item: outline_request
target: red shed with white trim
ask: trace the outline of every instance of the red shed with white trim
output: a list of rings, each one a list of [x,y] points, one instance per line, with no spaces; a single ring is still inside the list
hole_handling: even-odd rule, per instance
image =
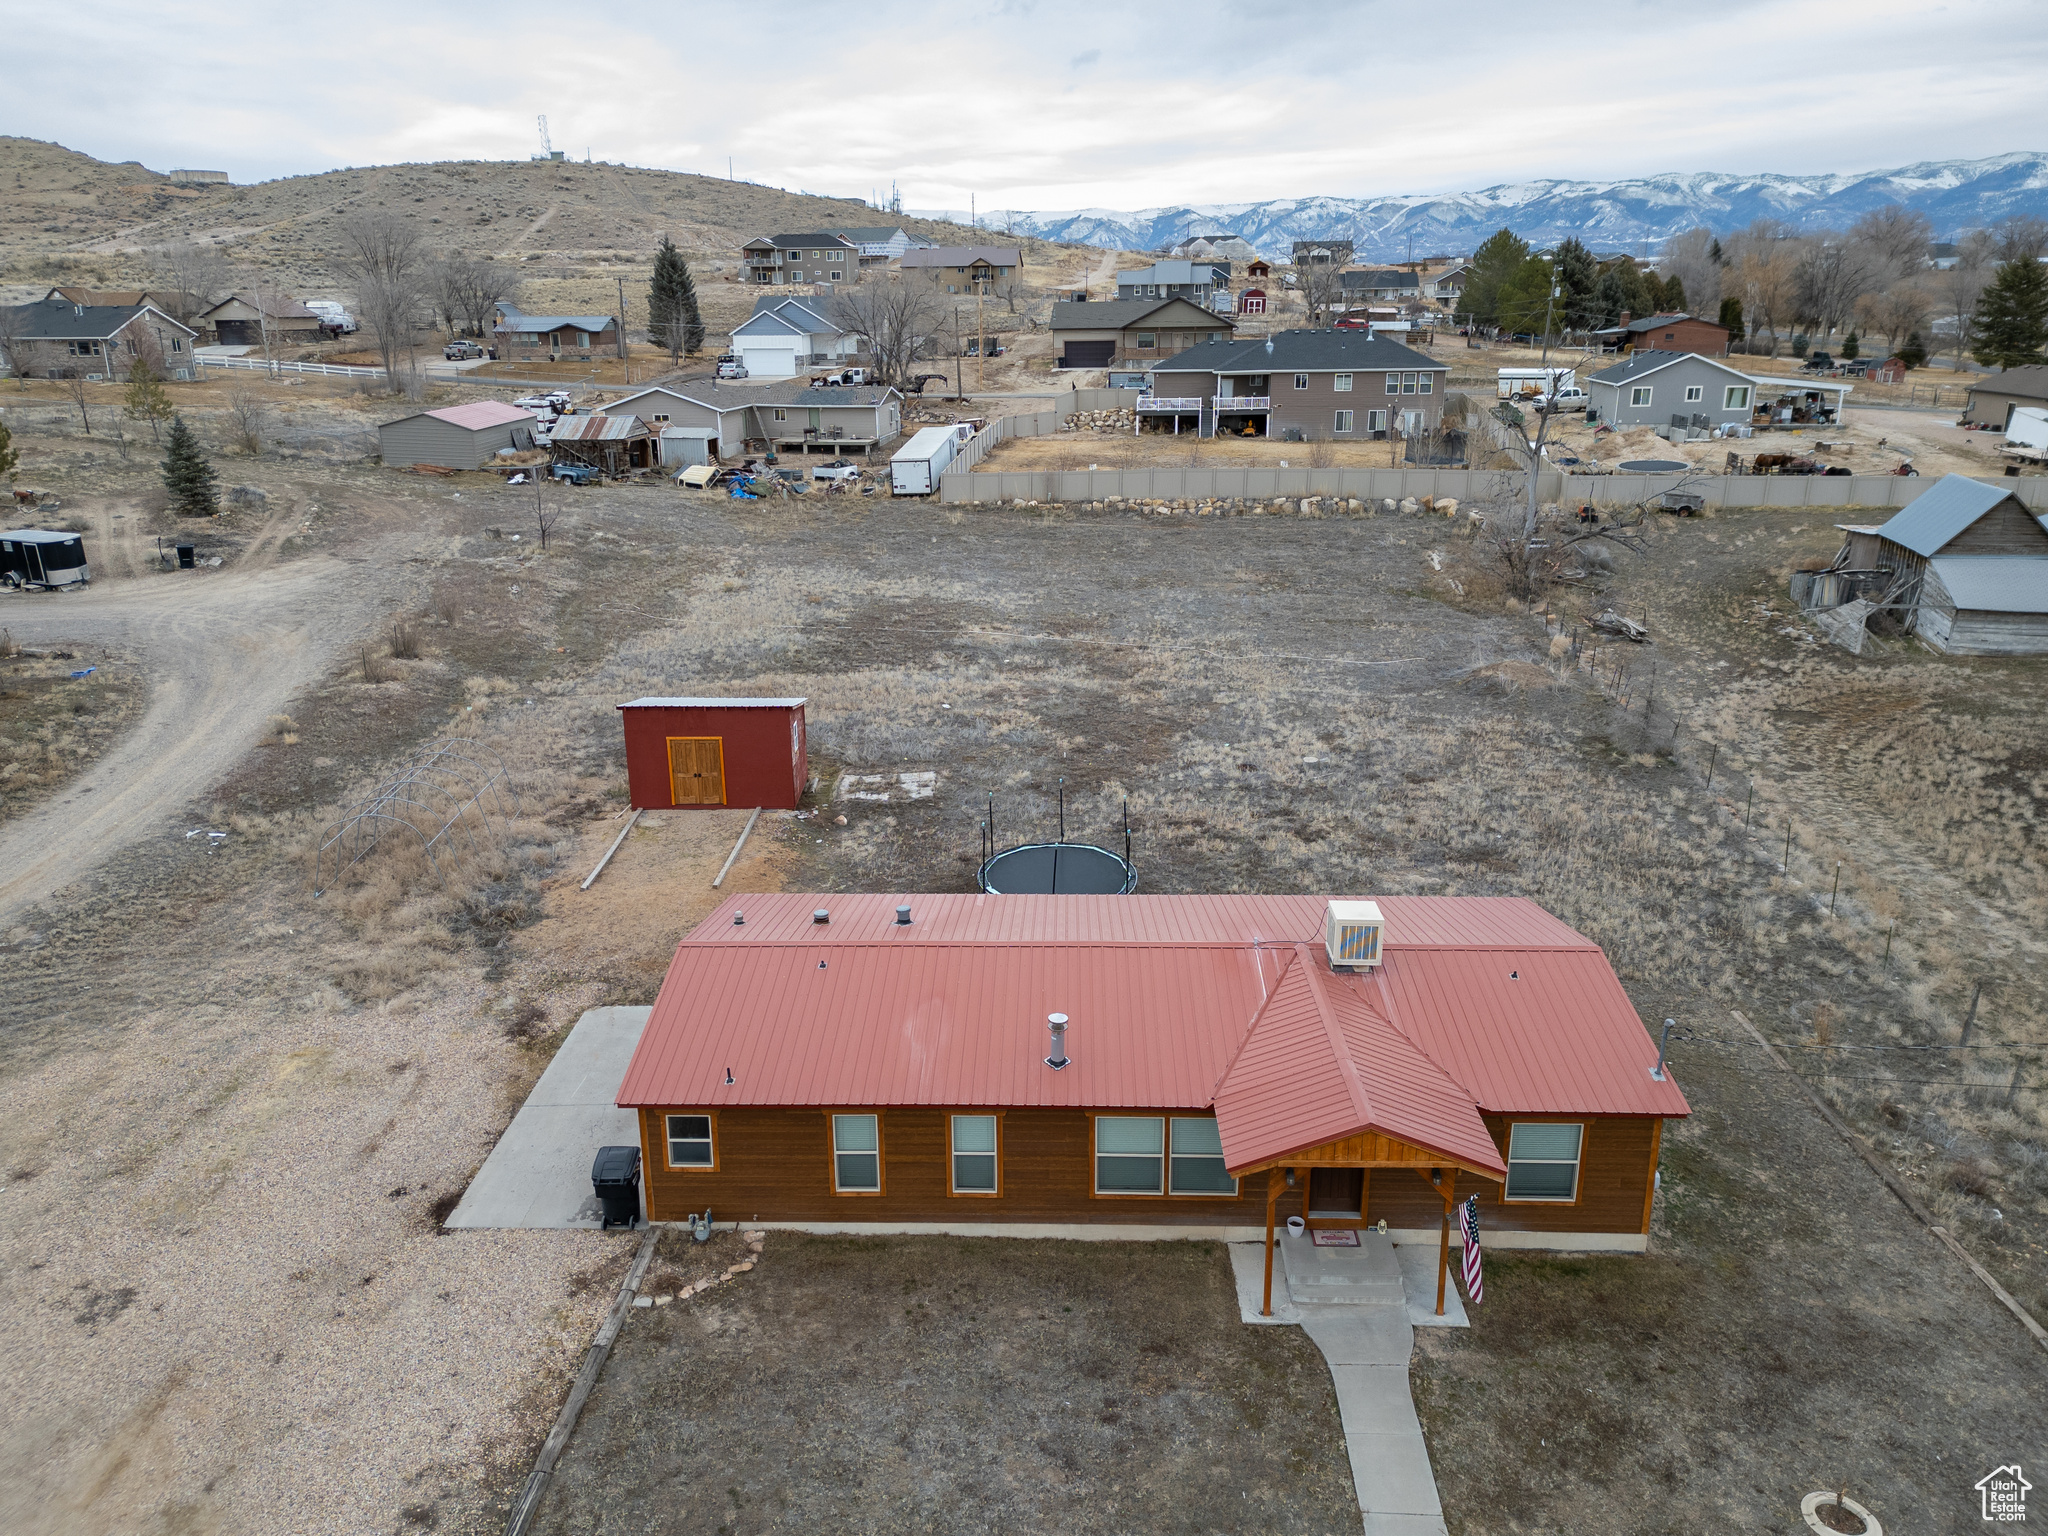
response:
[[[621,705],[631,806],[642,809],[752,807],[796,809],[806,786],[808,762],[803,698],[646,697]]]

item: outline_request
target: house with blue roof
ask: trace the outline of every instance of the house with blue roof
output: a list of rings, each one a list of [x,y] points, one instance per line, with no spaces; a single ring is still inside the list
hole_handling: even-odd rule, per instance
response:
[[[828,301],[764,295],[758,297],[752,314],[732,331],[731,351],[753,379],[793,378],[800,370],[850,361],[860,354],[859,338],[845,331],[824,313]]]
[[[537,315],[524,313],[508,302],[498,304],[494,338],[497,357],[528,361],[543,359],[586,361],[618,352],[618,332],[615,318],[609,315]]]
[[[2029,508],[2013,486],[1952,474],[1942,478],[1884,524],[1842,524],[1846,540],[1832,567],[1866,592],[1881,595],[1881,606],[1900,615],[1904,626],[1939,651],[1956,654],[2048,654],[2048,515]]]

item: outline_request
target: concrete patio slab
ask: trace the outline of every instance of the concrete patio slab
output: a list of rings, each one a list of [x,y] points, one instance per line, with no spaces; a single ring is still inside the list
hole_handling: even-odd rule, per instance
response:
[[[1264,1279],[1264,1247],[1262,1238],[1259,1242],[1230,1244],[1228,1249],[1234,1277],[1242,1322],[1255,1325],[1299,1324],[1304,1316],[1288,1294],[1285,1274],[1276,1254],[1274,1273],[1273,1312],[1270,1317],[1261,1315]]]
[[[1449,1272],[1445,1275],[1445,1314],[1439,1317],[1435,1311],[1438,1253],[1436,1246],[1414,1244],[1396,1244],[1395,1252],[1405,1290],[1409,1320],[1416,1326],[1470,1327],[1470,1323],[1459,1289],[1460,1250],[1454,1245],[1451,1252]]]
[[[617,1108],[613,1101],[651,1010],[646,1007],[606,1007],[588,1010],[581,1016],[446,1223],[449,1228],[549,1229],[598,1228],[603,1216],[590,1182],[591,1164],[600,1146],[639,1144],[636,1112]]]

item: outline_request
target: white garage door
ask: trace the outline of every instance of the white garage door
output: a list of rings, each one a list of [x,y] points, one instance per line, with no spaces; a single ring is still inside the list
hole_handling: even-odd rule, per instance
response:
[[[796,353],[794,340],[759,340],[752,338],[740,338],[735,341],[734,352],[753,378],[792,378],[796,372]]]

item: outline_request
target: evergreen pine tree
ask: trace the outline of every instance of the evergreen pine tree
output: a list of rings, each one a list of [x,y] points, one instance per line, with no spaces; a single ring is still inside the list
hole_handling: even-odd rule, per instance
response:
[[[650,330],[654,337],[668,349],[672,362],[701,349],[705,333],[692,277],[684,257],[666,235],[657,252],[649,296]]]
[[[1596,318],[1596,328],[1616,326],[1619,322],[1621,313],[1627,306],[1627,293],[1619,269],[1611,267],[1602,273],[1596,286],[1593,306]]]
[[[1718,323],[1730,333],[1731,341],[1741,339],[1745,333],[1742,299],[1731,295],[1720,301]]]
[[[205,459],[193,434],[179,416],[173,418],[169,436],[167,455],[162,468],[162,478],[170,493],[174,510],[181,515],[198,516],[212,515],[218,511],[215,495],[215,472]]]
[[[1976,340],[1972,354],[1981,363],[2000,369],[2039,363],[2048,340],[2048,269],[2036,260],[2012,260],[2001,265],[1980,298],[1974,320]]]
[[[1674,273],[1663,281],[1661,307],[1664,312],[1678,313],[1686,311],[1687,300],[1681,277]]]
[[[1497,322],[1497,301],[1501,286],[1520,271],[1530,252],[1529,244],[1507,229],[1501,229],[1480,244],[1474,253],[1466,286],[1459,308],[1460,316],[1491,325]]]
[[[1860,349],[1860,343],[1858,334],[1853,328],[1842,342],[1840,350],[1842,358],[1846,360],[1854,360],[1858,357]]]
[[[1896,356],[1910,369],[1917,369],[1925,366],[1928,356],[1928,349],[1918,330],[1909,333],[1904,344],[1900,348]]]
[[[1557,327],[1567,331],[1590,329],[1594,308],[1594,297],[1599,277],[1597,264],[1590,251],[1577,237],[1567,237],[1556,249],[1553,264],[1558,285],[1562,290],[1557,301]]]

